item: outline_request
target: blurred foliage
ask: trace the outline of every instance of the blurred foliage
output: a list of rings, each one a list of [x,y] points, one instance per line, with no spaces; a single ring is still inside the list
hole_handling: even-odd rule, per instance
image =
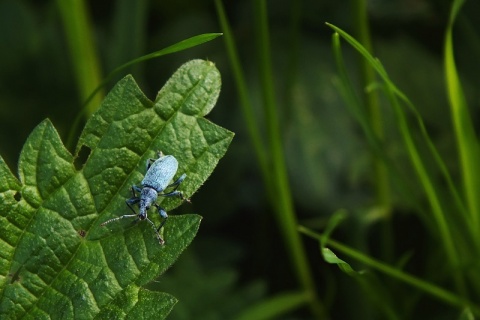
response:
[[[334,1],[281,1],[267,2],[274,79],[285,154],[296,213],[303,224],[313,228],[324,227],[331,214],[340,207],[350,209],[351,216],[335,233],[335,238],[381,260],[382,231],[374,193],[371,152],[359,125],[348,111],[335,83],[337,72],[331,52],[331,30],[323,23],[330,22],[355,36],[356,28],[348,2]],[[209,117],[216,123],[237,133],[236,138],[222,162],[189,205],[178,208],[177,213],[206,213],[195,243],[167,274],[152,285],[173,294],[180,300],[172,314],[172,319],[185,319],[194,313],[197,319],[233,318],[239,310],[297,286],[265,190],[248,136],[224,45],[220,38],[196,48],[136,65],[130,69],[148,97],[153,97],[171,73],[187,60],[198,58],[212,60],[221,72],[223,85],[218,105]],[[46,117],[51,118],[64,140],[82,105],[74,79],[72,63],[58,10],[54,1],[1,0],[0,6],[0,152],[11,169],[15,167],[19,152],[29,132]],[[450,1],[418,0],[368,1],[368,12],[374,55],[380,58],[392,80],[416,105],[436,146],[455,180],[459,181],[458,159],[445,86],[443,63],[443,43],[451,5]],[[87,1],[97,51],[104,76],[121,64],[197,34],[221,31],[213,1],[110,1]],[[437,266],[442,259],[427,219],[399,194],[393,192],[392,233],[395,261],[406,259],[404,270],[415,275],[429,274],[431,279],[438,279],[448,271]],[[321,260],[316,242],[306,239],[305,244],[315,276],[319,294],[326,304],[332,319],[364,319],[381,318],[381,312],[349,278]],[[478,126],[478,83],[480,47],[480,24],[476,16],[480,9],[478,1],[467,1],[461,12],[454,30],[454,45],[457,65],[474,124]],[[251,1],[224,1],[248,84],[248,90],[259,119],[263,117],[260,106],[262,93],[257,73],[260,64],[255,55],[255,31]],[[379,281],[391,287],[399,318],[452,318],[458,316],[460,312],[389,278],[380,277]],[[396,163],[405,177],[411,177],[410,191],[415,200],[426,202],[394,125],[394,115],[385,99],[380,99],[387,143],[384,150]],[[359,56],[345,46],[344,58],[357,91],[361,94]],[[306,307],[291,314],[290,318],[308,319],[312,317]],[[431,167],[440,194],[448,194],[444,182]],[[356,271],[366,266],[348,261]],[[205,304],[207,299],[218,300],[216,305]]]

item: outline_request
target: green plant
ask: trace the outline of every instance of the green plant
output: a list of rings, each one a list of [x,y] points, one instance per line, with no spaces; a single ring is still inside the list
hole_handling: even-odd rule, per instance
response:
[[[244,73],[239,60],[238,53],[230,26],[221,1],[217,0],[215,2],[218,15],[225,38],[226,47],[239,95],[240,103],[250,139],[253,145],[267,195],[290,258],[290,263],[294,271],[294,275],[299,283],[300,289],[293,293],[284,293],[253,308],[252,313],[246,312],[249,317],[269,318],[293,310],[304,304],[308,304],[313,314],[319,317],[325,316],[324,306],[318,297],[309,265],[307,259],[306,251],[296,230],[297,220],[292,198],[284,154],[281,125],[279,117],[279,107],[276,101],[274,83],[266,1],[253,1],[254,26],[257,31],[255,35],[259,72],[258,76],[261,88],[262,121],[258,121],[255,116],[255,109],[248,91]],[[284,303],[285,297],[290,297],[288,305]],[[265,135],[260,134],[264,131]]]
[[[477,273],[471,270],[478,268],[479,236],[479,213],[477,196],[480,176],[477,167],[480,162],[478,142],[457,72],[453,52],[453,42],[452,31],[455,19],[464,0],[454,1],[446,33],[444,58],[446,85],[449,96],[451,111],[457,143],[461,183],[456,183],[428,132],[420,113],[412,102],[394,83],[380,61],[376,58],[359,42],[344,31],[334,25],[328,24],[335,32],[332,43],[340,77],[339,87],[349,107],[360,123],[375,156],[383,162],[398,194],[405,204],[411,205],[430,230],[429,238],[438,242],[438,247],[433,248],[431,253],[423,257],[425,261],[430,261],[440,269],[421,276],[414,276],[402,269],[409,262],[407,257],[397,258],[393,265],[378,260],[367,254],[330,239],[330,233],[344,216],[334,216],[329,226],[323,235],[319,235],[304,227],[299,228],[302,232],[319,240],[322,254],[327,262],[339,265],[342,270],[360,280],[370,296],[383,311],[383,315],[393,319],[408,315],[399,311],[398,301],[406,303],[408,299],[404,297],[395,298],[394,290],[388,290],[387,286],[355,271],[344,261],[338,258],[328,249],[326,245],[359,262],[368,269],[372,269],[410,286],[458,309],[462,316],[473,315],[480,316],[480,307],[476,298],[480,293],[480,280]],[[370,121],[368,112],[356,95],[347,73],[341,48],[340,37],[353,47],[376,73],[378,81],[373,78],[367,85],[367,91],[382,91],[395,114],[395,125],[416,176],[415,180],[406,178],[385,149],[385,142]],[[420,186],[428,205],[422,203],[408,191],[414,183]],[[437,173],[445,183],[440,185],[433,172]],[[422,294],[416,294],[411,300],[418,302]]]
[[[76,133],[80,121],[83,117],[84,113],[88,112],[91,101],[97,98],[99,92],[117,76],[128,68],[146,61],[191,48],[214,39],[222,34],[216,33],[211,33],[209,34],[202,34],[181,41],[160,50],[148,54],[134,59],[117,67],[106,76],[104,80],[98,83],[97,87],[92,88],[92,90],[89,95],[85,97],[82,111],[78,114],[74,123],[70,129],[69,137],[67,139],[66,145],[69,149],[73,144],[74,136]]]
[[[365,291],[362,302],[356,301],[358,309],[368,300],[372,303],[365,308],[380,318],[398,319],[409,318],[425,300],[434,300],[444,309],[446,304],[463,317],[480,314],[480,307],[475,299],[480,293],[480,279],[474,270],[478,269],[479,235],[478,189],[480,176],[477,168],[479,163],[478,142],[460,82],[453,55],[452,28],[463,1],[454,1],[446,33],[444,58],[446,81],[458,150],[460,184],[447,165],[447,161],[430,136],[421,112],[393,80],[382,64],[372,53],[366,10],[366,1],[358,0],[354,4],[356,39],[338,27],[328,24],[335,32],[332,42],[338,73],[337,86],[349,109],[362,128],[370,149],[373,172],[368,171],[370,185],[374,190],[374,199],[368,208],[358,206],[351,220],[359,220],[364,233],[358,245],[349,229],[347,239],[359,247],[354,249],[330,238],[332,231],[345,217],[344,211],[334,215],[322,235],[302,226],[299,231],[319,240],[321,253],[328,263],[335,264],[356,280]],[[289,233],[298,219],[292,205],[292,192],[289,187],[284,160],[282,134],[290,128],[288,118],[303,111],[300,105],[295,110],[281,109],[276,101],[275,82],[279,82],[273,75],[271,46],[265,1],[255,1],[252,7],[254,19],[253,29],[258,51],[256,58],[262,108],[257,109],[252,97],[256,88],[249,88],[232,32],[221,1],[215,2],[245,120],[269,200],[284,241],[290,252],[290,260],[300,288],[288,303],[269,304],[266,300],[246,315],[265,317],[286,313],[307,302],[316,316],[327,314],[328,303],[322,304],[317,298],[310,271],[312,267],[306,262],[303,244]],[[402,210],[413,212],[423,223],[426,229],[427,252],[417,251],[420,244],[398,254],[397,244],[411,235],[410,226],[404,229],[396,228],[394,217]],[[341,45],[342,38],[360,54],[360,95],[356,90],[354,82],[350,78]],[[381,253],[364,251],[370,249],[367,243],[373,225],[372,221],[381,221],[381,236],[377,238]],[[295,34],[298,30],[298,10],[292,10],[292,43],[282,41],[282,49],[289,52],[295,51]],[[391,154],[389,149],[391,141],[402,146],[403,164]],[[410,263],[414,253],[423,264],[415,274],[410,273]],[[294,74],[283,70],[277,74],[286,77],[287,86],[295,84]],[[287,106],[293,88],[287,87]],[[332,250],[337,251],[348,258],[338,258]],[[358,267],[352,267],[348,259],[353,259]],[[443,311],[435,311],[426,314],[436,316]],[[339,291],[339,296],[347,295],[344,291]],[[297,161],[294,165],[306,165]],[[309,142],[299,139],[301,144]]]
[[[131,76],[125,77],[113,88],[103,102],[101,107],[88,121],[75,149],[75,157],[67,151],[50,121],[46,120],[36,127],[25,143],[19,161],[19,180],[11,172],[0,157],[0,252],[0,314],[6,318],[30,317],[35,318],[165,318],[177,300],[167,293],[149,291],[143,287],[164,272],[190,243],[198,230],[201,217],[193,214],[170,217],[164,229],[165,246],[159,245],[149,225],[142,223],[132,226],[126,221],[105,229],[98,225],[109,218],[120,215],[127,210],[124,201],[129,195],[129,187],[142,181],[146,159],[153,157],[158,150],[175,155],[180,165],[180,172],[185,172],[188,177],[182,184],[182,191],[190,197],[209,176],[232,140],[234,134],[203,118],[214,106],[220,92],[220,74],[211,61],[193,60],[181,66],[160,91],[154,101],[150,101],[140,90]],[[164,199],[162,205],[169,211],[181,204],[180,199]],[[89,155],[79,171],[74,167],[74,159],[79,155]],[[151,214],[150,219],[159,218]]]

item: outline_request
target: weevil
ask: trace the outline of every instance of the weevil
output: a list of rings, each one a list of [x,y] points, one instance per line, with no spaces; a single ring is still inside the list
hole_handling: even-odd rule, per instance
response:
[[[179,197],[183,200],[190,202],[189,199],[184,198],[183,193],[177,189],[187,176],[183,174],[171,184],[168,184],[173,178],[177,171],[178,167],[178,161],[173,155],[165,155],[161,152],[158,152],[159,159],[148,159],[146,163],[146,173],[140,187],[135,185],[131,186],[132,197],[126,200],[127,206],[131,209],[134,214],[125,215],[105,221],[100,226],[104,226],[109,223],[125,218],[136,218],[134,222],[145,220],[151,224],[154,230],[160,244],[163,245],[164,241],[160,235],[159,231],[164,225],[168,217],[167,212],[160,206],[156,202],[158,196],[169,197]],[[162,221],[157,229],[154,223],[147,217],[147,213],[151,206],[156,207]],[[136,204],[139,206],[139,213],[136,212],[132,206]],[[171,192],[164,192],[172,188]]]

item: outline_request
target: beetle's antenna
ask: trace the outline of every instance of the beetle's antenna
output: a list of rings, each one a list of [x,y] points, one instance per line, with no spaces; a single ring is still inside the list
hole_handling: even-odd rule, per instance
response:
[[[137,215],[125,215],[115,218],[110,219],[106,221],[101,224],[100,225],[100,226],[104,226],[109,223],[125,218],[128,218],[137,217]]]
[[[153,229],[154,229],[155,232],[158,240],[160,244],[160,245],[164,245],[165,242],[160,235],[153,222],[147,217],[146,220],[151,224]]]
[[[154,231],[160,244],[163,245],[165,242],[160,235],[158,231],[161,228],[165,222],[165,220],[163,221],[158,229],[157,231],[157,229],[154,224],[150,219],[146,218],[147,221],[151,224]],[[119,217],[110,219],[99,225],[101,226],[105,226],[105,225],[110,223],[124,218],[128,218],[137,217],[137,215],[124,215]]]

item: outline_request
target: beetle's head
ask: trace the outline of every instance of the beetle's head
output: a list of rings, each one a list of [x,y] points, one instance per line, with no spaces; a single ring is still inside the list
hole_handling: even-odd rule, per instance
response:
[[[140,206],[139,209],[138,218],[141,220],[145,220],[147,218],[147,214],[148,208],[143,206]]]
[[[144,220],[147,216],[147,212],[153,204],[155,204],[158,194],[153,188],[145,187],[144,187],[141,192],[140,197],[139,210],[139,214],[138,216],[140,220]]]

